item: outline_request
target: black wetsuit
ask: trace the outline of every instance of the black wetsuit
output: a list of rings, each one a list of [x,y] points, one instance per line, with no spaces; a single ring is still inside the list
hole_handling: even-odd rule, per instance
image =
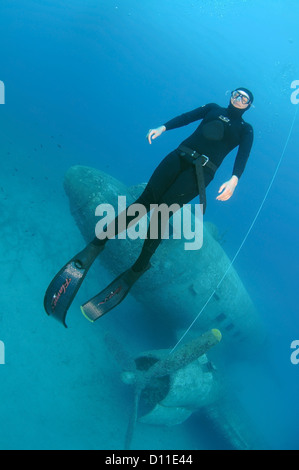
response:
[[[214,164],[219,167],[227,154],[239,145],[239,147],[233,170],[233,174],[240,178],[244,170],[252,146],[253,138],[253,130],[251,125],[247,123],[242,119],[242,115],[245,110],[239,110],[231,105],[227,108],[223,108],[213,103],[211,103],[177,117],[169,121],[165,125],[166,129],[169,130],[184,126],[198,120],[203,120],[192,135],[182,142],[182,144],[202,154],[207,155]]]
[[[166,131],[184,126],[198,120],[202,121],[192,135],[182,142],[182,145],[207,156],[218,168],[227,154],[239,145],[232,174],[240,178],[244,170],[253,143],[253,128],[241,118],[245,110],[240,110],[230,105],[225,109],[216,104],[211,103],[181,115],[165,123]],[[190,161],[183,157],[180,151],[176,149],[164,158],[153,173],[144,191],[135,203],[143,204],[149,212],[151,204],[160,204],[164,203],[169,206],[175,203],[181,207],[189,202],[198,195],[198,185],[194,167]],[[147,266],[151,257],[161,242],[162,232],[158,239],[150,239],[148,232],[148,237],[145,241],[140,255],[133,267],[134,271],[141,271]],[[210,168],[203,167],[205,187],[213,180],[214,173]],[[128,223],[136,217],[127,217]],[[116,220],[116,234],[117,232],[117,218]]]

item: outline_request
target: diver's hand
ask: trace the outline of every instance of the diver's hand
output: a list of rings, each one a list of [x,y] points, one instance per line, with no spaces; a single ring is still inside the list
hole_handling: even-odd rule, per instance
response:
[[[231,179],[223,184],[220,188],[218,192],[219,194],[216,199],[221,201],[225,201],[231,198],[238,183],[238,177],[234,175],[233,175]]]
[[[166,127],[164,125],[154,129],[150,129],[146,137],[148,140],[149,144],[153,143],[151,142],[153,141],[150,140],[155,139],[161,135],[162,133],[166,131]]]

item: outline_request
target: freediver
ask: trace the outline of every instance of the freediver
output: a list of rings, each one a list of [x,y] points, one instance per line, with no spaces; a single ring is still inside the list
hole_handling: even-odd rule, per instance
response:
[[[241,86],[232,91],[228,107],[224,108],[214,103],[210,103],[183,114],[148,132],[147,137],[149,144],[163,133],[189,124],[201,120],[196,130],[173,151],[162,160],[152,175],[142,194],[134,203],[143,205],[149,212],[151,204],[167,204],[168,208],[174,203],[181,207],[199,195],[205,213],[206,199],[205,189],[210,183],[225,157],[234,149],[238,147],[231,178],[221,185],[216,200],[226,201],[231,198],[245,168],[253,143],[253,127],[243,120],[243,115],[252,105],[254,98],[250,90]],[[94,239],[86,247],[61,269],[50,284],[45,296],[44,306],[48,314],[65,323],[66,314],[91,265],[104,248],[108,238],[103,236]],[[150,226],[140,255],[134,264],[117,278],[110,285],[81,308],[82,312],[89,320],[94,321],[120,303],[125,297],[134,283],[150,266],[150,260],[161,242],[163,235],[163,228],[160,221],[158,238],[150,238]],[[117,216],[113,223],[115,227],[115,236],[119,233]],[[126,228],[135,217],[126,215]]]

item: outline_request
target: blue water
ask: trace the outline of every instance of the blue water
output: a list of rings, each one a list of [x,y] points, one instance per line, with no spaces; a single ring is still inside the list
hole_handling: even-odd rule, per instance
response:
[[[232,171],[233,155],[228,157],[208,190],[209,205],[206,217],[218,226],[220,233],[225,233],[225,250],[231,258],[242,241],[261,203],[283,151],[296,110],[290,99],[292,82],[299,79],[298,51],[299,47],[298,0],[163,0],[108,0],[13,0],[0,6],[0,79],[5,85],[5,105],[0,105],[1,135],[0,209],[1,239],[0,339],[5,345],[5,365],[0,365],[0,449],[122,449],[132,391],[120,382],[118,369],[104,342],[105,332],[113,332],[131,354],[155,348],[169,347],[169,338],[157,332],[158,327],[140,317],[140,306],[131,298],[127,299],[120,315],[113,314],[92,326],[78,313],[80,302],[99,290],[98,276],[94,272],[71,308],[68,331],[45,316],[42,303],[44,292],[51,278],[64,262],[82,248],[83,240],[70,214],[62,184],[66,169],[75,164],[90,165],[105,171],[129,185],[146,181],[159,161],[193,130],[192,126],[165,134],[150,147],[145,140],[146,131],[177,115],[209,102],[227,105],[227,91],[243,85],[255,93],[255,105],[245,117],[255,128],[255,142],[246,170],[234,196],[229,202],[221,204],[215,200],[218,189]],[[272,188],[253,229],[234,265],[266,325],[269,339],[263,353],[253,354],[252,361],[226,363],[226,370],[257,430],[273,449],[298,449],[298,411],[299,367],[290,363],[291,341],[299,339],[298,300],[298,138],[299,120],[298,116]],[[201,426],[196,416],[179,426],[163,428],[138,425],[133,444],[134,449],[222,449],[228,445],[212,428]],[[102,270],[101,282],[109,279],[108,273]]]

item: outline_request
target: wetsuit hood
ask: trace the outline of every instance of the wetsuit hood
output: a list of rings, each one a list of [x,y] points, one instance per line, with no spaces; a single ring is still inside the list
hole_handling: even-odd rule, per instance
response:
[[[229,101],[228,109],[228,113],[230,117],[236,117],[234,118],[240,117],[250,108],[254,100],[254,96],[252,92],[246,88],[244,87],[237,87],[234,91],[240,90],[245,92],[246,93],[247,93],[250,98],[250,102],[248,106],[244,109],[239,109],[235,107]]]

